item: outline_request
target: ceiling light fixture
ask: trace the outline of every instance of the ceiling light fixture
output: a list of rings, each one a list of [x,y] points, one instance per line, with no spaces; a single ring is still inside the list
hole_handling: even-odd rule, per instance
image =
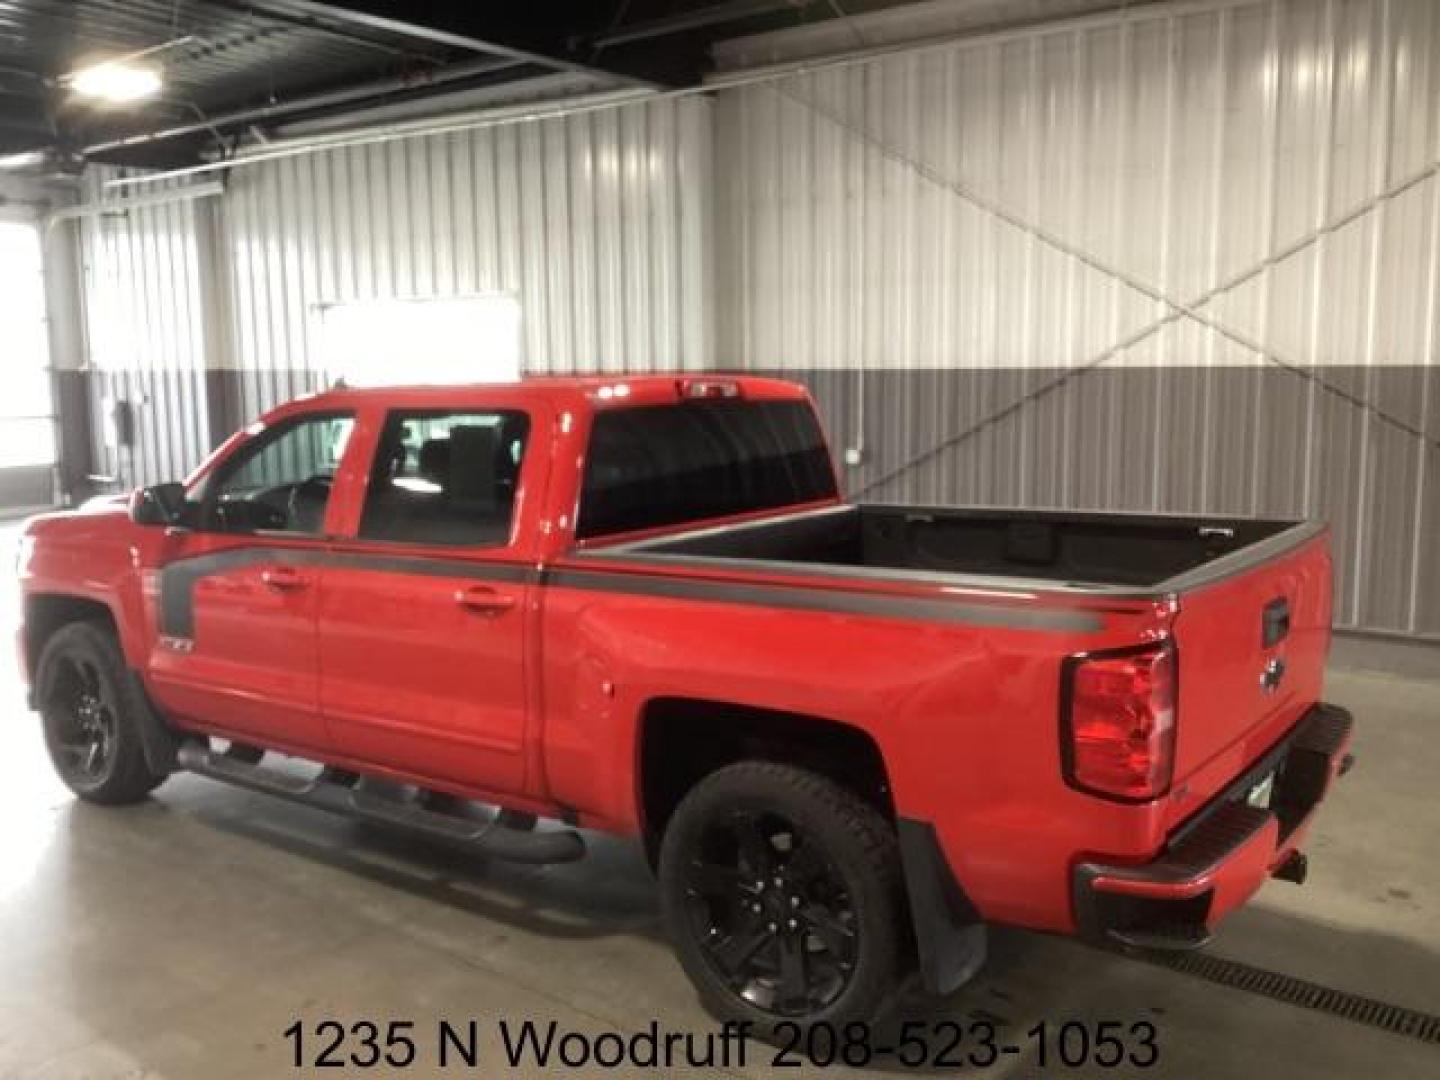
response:
[[[185,35],[123,55],[95,61],[61,76],[58,81],[61,86],[68,86],[75,94],[105,104],[127,104],[156,97],[164,86],[161,68],[153,64],[139,61],[201,40],[195,35]]]
[[[154,97],[160,92],[164,83],[159,70],[155,67],[138,65],[124,61],[110,61],[96,64],[77,71],[68,79],[75,94],[109,104],[127,104]]]
[[[43,148],[12,153],[0,157],[0,170],[15,171],[34,168],[45,164],[48,159],[48,153]]]

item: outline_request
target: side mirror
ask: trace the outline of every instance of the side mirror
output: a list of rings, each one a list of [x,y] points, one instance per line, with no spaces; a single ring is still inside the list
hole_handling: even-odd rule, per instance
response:
[[[129,505],[130,520],[139,525],[173,525],[182,523],[187,505],[184,486],[177,482],[168,482],[139,489],[132,494]]]

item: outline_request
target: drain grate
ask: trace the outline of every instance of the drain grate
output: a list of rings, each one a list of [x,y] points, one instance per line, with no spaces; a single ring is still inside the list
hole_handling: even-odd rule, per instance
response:
[[[1427,1043],[1440,1045],[1440,1016],[1384,1002],[1236,961],[1191,952],[1147,955],[1148,961],[1161,967],[1201,978],[1216,984],[1260,995],[1274,1000],[1324,1013]]]

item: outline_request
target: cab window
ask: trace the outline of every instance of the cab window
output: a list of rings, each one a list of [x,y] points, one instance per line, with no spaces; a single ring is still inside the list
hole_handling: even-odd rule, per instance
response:
[[[202,527],[225,532],[279,532],[306,535],[321,535],[334,477],[353,428],[353,416],[333,413],[305,417],[278,425],[237,450],[222,466],[203,494]]]
[[[369,476],[359,534],[364,539],[444,545],[503,546],[509,543],[517,484],[530,423],[525,413],[513,411],[393,411],[388,414]]]

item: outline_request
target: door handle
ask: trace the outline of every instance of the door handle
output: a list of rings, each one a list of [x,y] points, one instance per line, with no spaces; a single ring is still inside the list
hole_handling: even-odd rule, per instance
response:
[[[456,590],[455,600],[460,606],[476,612],[492,615],[497,615],[509,610],[516,605],[515,597],[498,592],[493,588],[482,586],[473,586]]]
[[[297,589],[308,585],[309,579],[292,566],[275,566],[264,568],[261,572],[261,579],[264,584],[273,589],[282,591]]]

